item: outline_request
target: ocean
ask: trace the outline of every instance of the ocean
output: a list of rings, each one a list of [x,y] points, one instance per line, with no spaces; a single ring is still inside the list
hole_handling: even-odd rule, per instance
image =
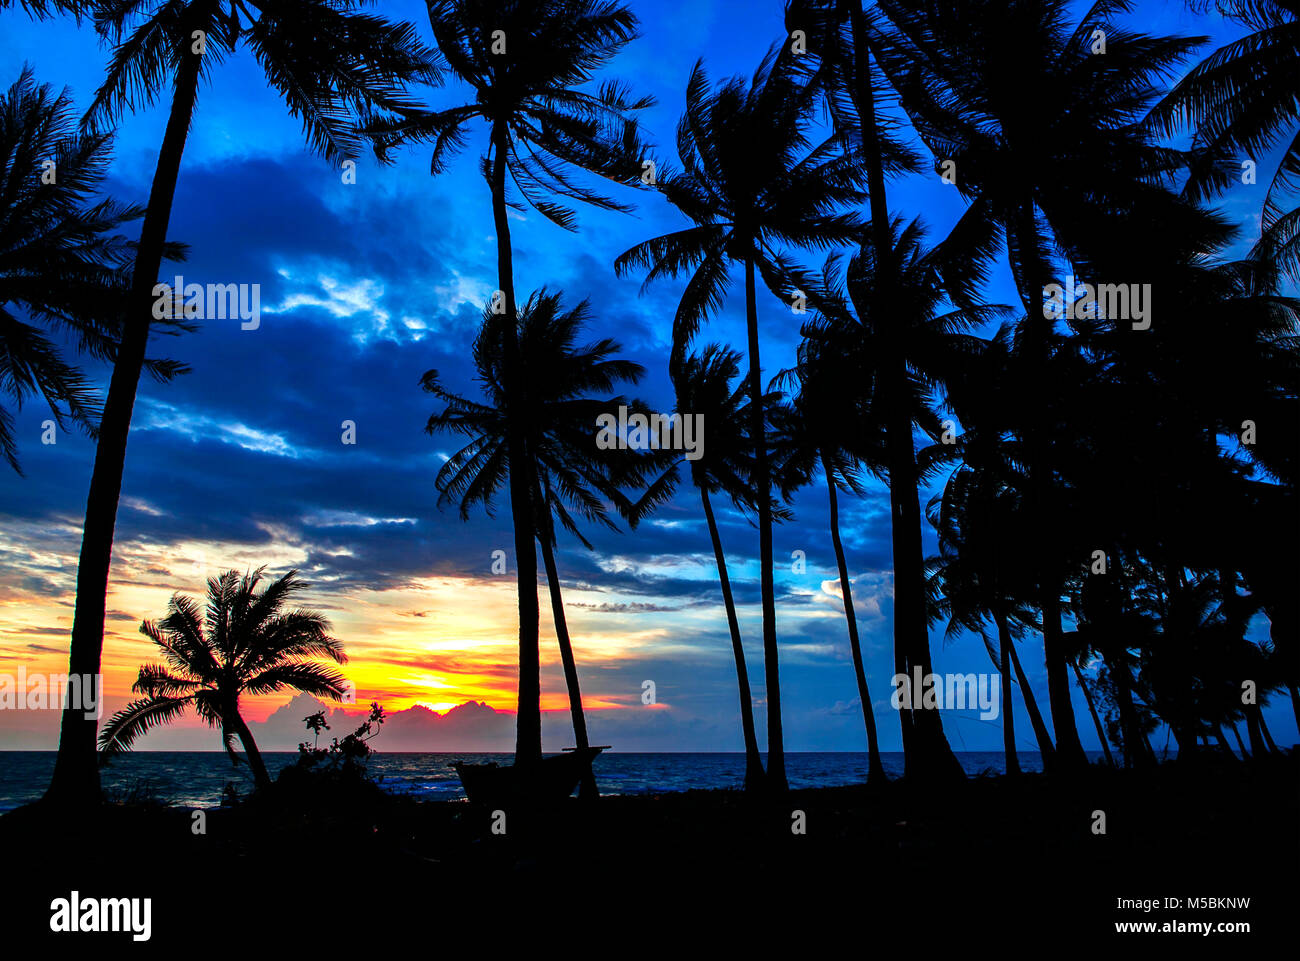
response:
[[[148,797],[172,805],[192,808],[218,806],[228,782],[242,795],[252,790],[252,779],[245,764],[234,767],[223,752],[186,752],[138,751],[119,757],[101,772],[103,787],[108,798]],[[744,755],[740,753],[632,753],[606,752],[596,759],[595,772],[602,794],[627,795],[716,788],[739,788],[743,785]],[[369,768],[385,790],[428,800],[460,800],[466,796],[451,764],[455,761],[511,763],[511,754],[393,753],[378,752],[369,759]],[[48,785],[55,759],[54,751],[0,751],[0,813],[38,799]],[[864,782],[868,760],[863,752],[786,753],[787,775],[791,788],[838,786]],[[1004,773],[1004,754],[1000,752],[956,752],[968,775]],[[296,752],[269,752],[263,755],[272,777],[297,757]],[[891,778],[903,774],[903,753],[883,753],[883,765]],[[1037,752],[1021,752],[1018,757],[1023,771],[1041,771],[1041,758]],[[1098,752],[1088,752],[1094,761],[1103,756]]]

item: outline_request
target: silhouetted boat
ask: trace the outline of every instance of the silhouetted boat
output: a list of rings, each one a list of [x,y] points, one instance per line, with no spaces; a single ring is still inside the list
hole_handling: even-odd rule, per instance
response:
[[[594,758],[609,746],[593,746],[581,751],[566,748],[566,753],[543,758],[531,777],[513,765],[501,767],[494,762],[479,764],[455,762],[451,765],[457,772],[469,800],[473,803],[496,807],[514,801],[559,800],[571,795],[589,769]]]

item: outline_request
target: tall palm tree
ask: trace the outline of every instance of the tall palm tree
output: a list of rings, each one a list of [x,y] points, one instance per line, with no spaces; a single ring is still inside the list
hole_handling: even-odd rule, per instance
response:
[[[258,592],[265,567],[242,576],[233,569],[207,581],[207,610],[187,595],[173,594],[163,620],[143,622],[139,631],[155,643],[165,663],[143,664],[132,690],[143,695],[112,716],[98,737],[102,763],[131,748],[136,739],[156,726],[172,722],[191,708],[211,727],[220,728],[223,743],[233,762],[237,762],[233,739],[239,738],[259,789],[270,786],[270,777],[252,734],[238,707],[241,694],[264,695],[289,690],[340,701],[346,692],[346,680],[340,673],[318,662],[321,657],[342,664],[347,660],[340,642],[330,635],[331,623],[320,613],[306,609],[284,610],[289,598],[308,587],[293,569]]]
[[[0,197],[0,328],[0,391],[14,398],[19,408],[28,396],[40,396],[62,430],[70,423],[94,438],[101,410],[96,393],[82,371],[63,355],[52,334],[70,336],[80,350],[99,360],[113,360],[120,336],[124,266],[130,261],[134,246],[115,230],[144,214],[142,208],[92,198],[100,190],[111,157],[112,137],[107,133],[79,133],[67,90],[55,93],[49,84],[37,84],[30,68],[25,66],[16,81],[0,96],[0,180],[7,185]],[[20,474],[12,412],[0,405],[0,455]],[[146,361],[147,370],[162,381],[184,369],[173,362]]]
[[[732,386],[739,374],[740,354],[720,345],[711,343],[700,353],[674,354],[669,368],[676,395],[675,413],[682,418],[699,416],[707,428],[707,442],[697,458],[684,460],[691,482],[699,492],[717,568],[736,668],[742,731],[746,757],[745,790],[758,791],[764,786],[765,775],[757,740],[747,665],[731,582],[711,495],[725,493],[740,512],[755,512],[758,496],[753,479],[755,454],[749,432],[748,383]],[[639,499],[625,511],[633,525],[670,498],[680,483],[683,459],[675,452],[660,475],[647,483]],[[780,395],[772,391],[762,399],[768,413],[776,408]],[[773,516],[788,516],[785,508],[773,504]]]
[[[1006,308],[977,305],[962,264],[971,260],[963,238],[954,235],[933,248],[924,247],[921,223],[895,224],[887,259],[876,254],[873,229],[859,234],[860,250],[847,261],[835,254],[828,259],[819,281],[810,285],[809,301],[819,312],[804,328],[804,336],[825,356],[839,356],[855,370],[850,382],[863,388],[851,415],[859,436],[884,440],[869,442],[879,459],[867,467],[889,479],[895,586],[895,673],[910,678],[919,667],[923,675],[931,674],[931,663],[919,488],[924,478],[913,435],[915,425],[937,440],[944,429],[932,403],[937,393],[981,352],[981,342],[968,332],[997,318]],[[900,711],[909,778],[960,777],[963,772],[947,742],[938,712],[914,706]],[[966,304],[945,309],[948,301]]]
[[[954,162],[958,189],[971,203],[957,228],[985,238],[1002,235],[1026,314],[1026,349],[1033,359],[1025,430],[1030,460],[1030,502],[1045,520],[1040,531],[1040,550],[1050,553],[1054,539],[1052,458],[1060,452],[1056,385],[1047,374],[1054,326],[1043,314],[1043,294],[1053,275],[1052,248],[1060,249],[1079,274],[1106,260],[1107,250],[1097,240],[1113,235],[1115,218],[1149,203],[1162,191],[1157,181],[1181,162],[1140,126],[1163,77],[1203,41],[1197,38],[1153,37],[1124,28],[1114,17],[1131,6],[1123,0],[1101,0],[1075,20],[1068,0],[1004,3],[999,0],[901,2],[880,0],[886,20],[871,27],[871,42],[914,127],[939,162]],[[1087,763],[1076,730],[1062,635],[1061,586],[1056,573],[1045,569],[1039,596],[1057,754],[1068,769],[1080,769]],[[1092,54],[1095,30],[1105,33],[1105,54]]]
[[[528,206],[565,229],[576,230],[574,211],[553,199],[557,196],[607,209],[631,209],[573,179],[580,170],[630,186],[641,183],[643,152],[635,112],[653,104],[652,97],[634,98],[623,84],[606,81],[595,95],[582,89],[637,33],[637,20],[628,8],[612,0],[429,0],[428,11],[434,35],[453,75],[473,91],[473,102],[439,111],[403,111],[399,120],[374,122],[368,129],[382,153],[402,143],[433,142],[431,174],[442,173],[452,155],[468,142],[472,125],[486,123],[488,149],[481,162],[491,193],[497,248],[498,286],[502,299],[496,322],[511,332],[518,317],[508,208]],[[515,540],[519,618],[519,676],[516,765],[530,765],[541,758],[540,669],[535,532],[540,528],[534,514],[536,480],[527,473],[531,459],[520,430],[506,423],[510,461],[523,467],[510,472],[508,479]],[[517,343],[505,336],[502,343],[506,390],[521,390],[525,379],[510,373],[521,362]],[[508,404],[526,410],[529,398],[511,395]],[[523,204],[509,196],[509,182],[513,183]]]
[[[527,473],[533,485],[532,512],[538,527],[528,535],[540,542],[568,692],[577,748],[582,752],[589,744],[577,670],[569,635],[554,552],[556,521],[590,549],[577,524],[580,518],[616,530],[605,500],[621,506],[627,503],[618,485],[637,481],[635,452],[597,448],[596,417],[631,404],[622,396],[600,397],[620,382],[635,383],[644,373],[640,365],[613,357],[620,345],[606,338],[580,347],[576,342],[591,314],[587,302],[563,311],[560,296],[542,290],[525,302],[514,330],[504,330],[489,308],[472,350],[477,379],[486,397],[483,402],[470,400],[447,389],[434,369],[424,375],[421,387],[447,405],[428,419],[427,432],[452,431],[468,436],[470,442],[443,465],[437,477],[440,505],[457,503],[462,519],[478,504],[491,511],[496,495],[514,473]],[[510,432],[522,435],[530,462],[522,465],[511,456]],[[507,342],[516,344],[520,353],[516,365],[507,369]],[[521,411],[511,405],[511,398],[527,394],[530,406]],[[512,386],[509,377],[521,377],[524,383]],[[585,789],[589,795],[595,786],[592,780]]]
[[[782,440],[783,470],[787,487],[808,483],[819,469],[826,481],[829,503],[831,540],[834,549],[856,683],[863,715],[868,748],[868,784],[875,785],[887,780],[879,750],[877,731],[862,653],[847,561],[841,536],[839,516],[839,491],[861,496],[864,492],[859,476],[861,462],[881,463],[883,459],[879,433],[844,431],[843,422],[846,405],[846,384],[853,384],[860,394],[869,398],[872,386],[854,380],[864,372],[854,366],[853,356],[836,349],[826,350],[827,341],[805,339],[799,347],[797,367],[782,373],[780,380],[794,385],[797,391],[786,418],[787,430]]]
[[[750,432],[755,444],[754,485],[757,493],[768,737],[767,785],[777,791],[787,789],[782,732],[773,562],[771,477],[764,420],[756,271],[774,292],[790,294],[797,270],[780,247],[827,248],[854,236],[858,217],[842,208],[860,200],[860,169],[845,155],[836,136],[814,143],[811,137],[818,92],[791,55],[770,51],[748,82],[735,77],[713,91],[701,61],[694,66],[686,90],[686,110],[677,127],[677,151],[684,170],[664,173],[659,182],[664,196],[693,222],[692,227],[642,242],[619,256],[614,266],[621,276],[636,268],[647,269],[646,281],[688,273],[690,277],[674,318],[673,353],[682,354],[702,322],[722,307],[734,265],[743,268],[747,329]]]
[[[171,103],[126,298],[125,321],[100,424],[78,565],[76,605],[70,649],[70,674],[99,675],[105,608],[116,518],[132,413],[149,338],[158,270],[166,250],[167,230],[188,132],[191,127],[201,81],[242,44],[264,69],[269,86],[281,94],[291,114],[301,118],[310,145],[332,162],[356,152],[361,142],[354,122],[390,110],[410,106],[401,92],[406,81],[434,81],[437,77],[434,53],[416,40],[413,28],[357,11],[355,0],[300,0],[278,4],[265,0],[169,0],[147,4],[138,0],[108,0],[96,7],[97,29],[115,45],[106,76],[85,118],[92,126],[151,104],[170,86]],[[76,710],[63,712],[59,751],[47,801],[84,804],[98,797],[98,770],[95,764],[95,723]]]

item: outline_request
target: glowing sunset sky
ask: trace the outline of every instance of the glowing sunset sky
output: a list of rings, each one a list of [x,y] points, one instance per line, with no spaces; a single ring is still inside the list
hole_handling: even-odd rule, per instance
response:
[[[117,530],[104,652],[108,712],[125,704],[139,664],[154,657],[138,623],[163,615],[172,591],[200,595],[206,575],[264,565],[276,576],[295,566],[313,586],[301,602],[327,612],[348,652],[358,703],[377,699],[394,711],[421,704],[440,712],[472,699],[506,712],[515,709],[516,612],[513,573],[491,573],[493,550],[513,551],[508,508],[462,523],[454,510],[438,511],[433,477],[458,440],[422,433],[435,404],[418,388],[422,372],[435,367],[459,394],[477,394],[467,359],[483,304],[496,285],[490,197],[477,169],[476,142],[439,179],[429,177],[427,149],[408,151],[390,168],[361,159],[354,186],[303,149],[299,123],[287,116],[247,53],[239,53],[201,93],[178,187],[170,237],[191,244],[189,260],[162,270],[198,283],[260,283],[263,317],[257,331],[216,320],[181,338],[155,337],[150,353],[188,362],[194,371],[167,386],[144,381],[135,411]],[[662,750],[741,750],[734,668],[708,535],[694,491],[686,490],[632,535],[589,530],[594,552],[562,536],[558,560],[594,743],[613,743],[620,730]],[[92,442],[73,433],[41,446],[42,407],[31,403],[16,416],[25,478],[0,470],[0,671],[65,672],[81,523],[93,454]],[[612,335],[649,373],[636,393],[671,409],[666,363],[671,319],[682,285],[664,281],[638,297],[641,277],[615,278],[612,259],[635,242],[682,226],[676,214],[652,193],[619,192],[639,205],[635,216],[580,209],[580,233],[567,234],[534,213],[511,215],[519,296],[545,286],[593,304],[590,339]],[[865,750],[827,520],[825,487],[814,484],[795,502],[796,521],[776,530],[778,610],[788,750]],[[714,79],[751,71],[782,30],[780,2],[684,2],[634,6],[644,33],[609,71],[660,101],[646,119],[660,156],[669,156],[691,64],[702,55]],[[889,707],[892,603],[887,493],[875,483],[866,499],[843,498],[840,511],[883,750],[899,750],[898,719]],[[0,14],[0,83],[9,86],[27,60],[40,81],[69,86],[79,111],[89,102],[107,56],[91,30],[61,19],[38,24],[11,9]],[[738,601],[762,733],[763,685],[754,527],[720,500],[715,501]],[[145,201],[166,111],[156,108],[125,119],[108,188],[120,201]],[[903,215],[922,215],[938,234],[961,208],[956,192],[932,178],[891,185],[891,201]],[[791,364],[799,328],[782,304],[763,293],[759,304],[767,375]],[[0,712],[0,749],[55,747],[57,712]],[[545,588],[541,592],[544,709],[568,711]],[[956,749],[1001,750],[1001,725],[962,711],[944,718]],[[994,671],[978,638],[943,646],[939,629],[933,643],[938,671]],[[1188,14],[1181,2],[1143,8],[1143,28],[1198,33],[1222,29]],[[743,347],[743,300],[736,285],[724,312],[699,337]],[[1023,658],[1042,704],[1047,702],[1040,641],[1029,639]],[[430,35],[423,3],[400,2],[381,9]],[[289,697],[248,699],[245,714],[261,721]],[[1295,733],[1289,710],[1269,710],[1275,736],[1290,743]],[[1080,734],[1087,749],[1100,748],[1076,688]],[[988,299],[1017,303],[1009,277],[999,275]],[[1225,200],[1243,218],[1260,208],[1257,194]],[[1019,703],[1016,723],[1022,749],[1033,750],[1032,733]],[[640,702],[643,679],[655,680],[659,703],[650,711]],[[453,83],[427,97],[447,105],[467,95]],[[144,750],[177,743],[166,730],[145,737]],[[344,419],[358,425],[355,447],[339,440]],[[791,569],[794,551],[806,553],[806,571]],[[550,723],[546,750],[563,745]]]

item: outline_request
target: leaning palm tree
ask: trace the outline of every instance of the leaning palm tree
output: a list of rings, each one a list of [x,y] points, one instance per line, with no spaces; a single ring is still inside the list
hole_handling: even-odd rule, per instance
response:
[[[862,460],[880,463],[884,459],[879,435],[866,432],[843,432],[843,421],[849,396],[845,387],[853,383],[860,398],[870,398],[870,387],[854,380],[863,372],[853,366],[852,356],[835,349],[826,351],[824,342],[805,339],[799,347],[797,367],[782,374],[780,380],[794,384],[798,390],[785,418],[787,428],[778,446],[783,456],[783,474],[787,488],[809,482],[820,469],[827,486],[832,544],[835,554],[857,688],[864,719],[868,749],[868,784],[876,785],[887,780],[879,750],[876,724],[868,685],[839,518],[839,492],[861,496],[864,492],[860,477]]]
[[[284,610],[289,598],[308,587],[293,569],[258,592],[265,567],[242,576],[233,569],[208,580],[206,612],[193,598],[174,593],[163,620],[142,622],[140,631],[157,645],[165,663],[143,664],[132,690],[143,695],[112,716],[98,737],[102,763],[131,748],[136,739],[158,725],[173,722],[191,708],[211,727],[218,728],[232,762],[238,762],[233,739],[239,738],[259,789],[270,786],[269,774],[250,730],[239,709],[239,696],[272,694],[289,690],[340,701],[346,693],[346,678],[317,660],[323,657],[341,664],[347,660],[340,642],[330,635],[330,622],[319,612],[304,609]]]
[[[431,174],[440,174],[453,154],[469,141],[471,128],[479,121],[487,125],[488,150],[481,162],[491,191],[496,237],[499,303],[496,321],[509,332],[518,318],[508,208],[529,206],[565,229],[577,229],[573,210],[554,200],[555,196],[608,209],[630,209],[575,180],[583,171],[627,185],[641,183],[643,151],[634,113],[653,104],[652,98],[633,98],[623,84],[608,81],[594,94],[581,88],[637,34],[637,20],[628,8],[610,0],[429,0],[428,13],[435,38],[453,75],[472,90],[474,101],[441,111],[404,111],[398,120],[373,123],[368,129],[382,153],[402,143],[432,142]],[[536,480],[527,473],[528,457],[523,436],[507,423],[509,456],[518,467],[508,477],[515,541],[519,619],[519,675],[516,764],[530,764],[541,758],[541,732],[536,551],[533,546]],[[521,390],[524,380],[510,372],[520,363],[519,347],[511,337],[501,338],[508,390]],[[524,396],[510,396],[510,404],[522,410],[531,402]],[[523,204],[509,196],[508,179],[515,187]]]
[[[617,530],[605,503],[627,504],[619,485],[637,480],[636,454],[627,450],[598,448],[597,417],[630,404],[621,396],[601,397],[621,382],[634,383],[644,374],[641,365],[611,357],[621,348],[609,338],[581,346],[576,342],[590,314],[586,301],[566,312],[559,296],[542,290],[525,302],[514,330],[504,330],[490,309],[486,312],[472,351],[477,379],[486,396],[484,402],[472,401],[447,389],[436,370],[425,373],[421,387],[447,405],[428,419],[427,432],[452,431],[469,437],[469,443],[445,462],[436,479],[440,506],[456,503],[463,519],[479,504],[492,513],[496,493],[516,474],[525,473],[532,485],[532,512],[538,526],[527,537],[538,541],[543,555],[578,751],[583,754],[589,745],[578,674],[569,634],[554,551],[556,521],[588,548],[592,547],[579,530],[579,519]],[[518,431],[530,461],[522,465],[511,457],[510,433]],[[506,342],[519,346],[519,361],[507,374]],[[530,405],[521,411],[509,402],[525,391]],[[596,785],[588,779],[583,791],[590,796]],[[511,376],[523,378],[523,385],[511,385]]]
[[[740,354],[720,345],[711,343],[701,352],[674,357],[669,369],[676,393],[675,414],[683,419],[699,415],[707,427],[707,443],[693,460],[673,455],[660,475],[647,483],[639,500],[626,511],[634,526],[655,508],[669,500],[681,482],[683,461],[691,482],[699,492],[714,555],[735,660],[746,765],[744,785],[748,792],[762,789],[765,777],[757,740],[747,665],[729,572],[711,495],[725,493],[739,512],[755,512],[758,495],[753,483],[754,451],[748,429],[748,384],[733,388],[732,384],[739,374]],[[776,410],[780,395],[773,391],[763,397],[765,411]],[[773,505],[773,516],[788,516],[784,507]]]
[[[677,128],[677,148],[683,171],[666,173],[659,182],[664,196],[694,223],[691,227],[646,241],[621,254],[614,265],[621,275],[639,267],[647,270],[646,282],[683,273],[691,275],[673,320],[673,354],[683,354],[702,322],[722,308],[733,266],[743,269],[747,328],[750,433],[755,445],[754,483],[757,495],[768,732],[768,785],[778,791],[787,788],[781,717],[773,561],[771,480],[764,420],[756,271],[774,292],[791,293],[798,273],[781,246],[825,248],[853,238],[858,217],[841,209],[860,200],[860,168],[845,155],[836,136],[814,143],[812,130],[818,91],[792,57],[771,51],[748,82],[735,77],[713,91],[701,61],[693,69],[686,89],[686,110]]]
[[[97,395],[81,370],[62,354],[50,334],[70,335],[81,351],[96,359],[111,361],[116,353],[120,331],[124,268],[133,254],[133,245],[114,231],[144,214],[141,208],[93,198],[101,186],[111,157],[112,135],[78,133],[68,91],[55,93],[49,84],[38,84],[28,66],[0,97],[0,179],[7,183],[0,217],[0,351],[0,392],[14,398],[19,408],[28,396],[40,396],[60,429],[73,425],[94,438],[100,413]],[[12,412],[0,405],[0,455],[20,474]],[[170,362],[145,361],[147,369],[158,379],[168,379],[184,368]]]
[[[406,81],[433,81],[437,77],[434,53],[416,40],[413,28],[356,11],[354,0],[302,0],[286,5],[263,0],[201,0],[142,3],[138,0],[107,0],[95,8],[99,33],[115,45],[106,76],[85,119],[93,126],[150,105],[169,89],[171,103],[125,302],[123,330],[101,418],[78,565],[76,603],[70,649],[70,673],[98,675],[114,533],[131,420],[151,327],[156,285],[182,159],[202,80],[242,45],[264,69],[269,86],[281,93],[291,114],[302,119],[308,142],[331,162],[357,152],[361,142],[355,122],[389,110],[411,107],[401,92]],[[55,771],[46,798],[61,803],[86,803],[98,797],[98,770],[95,764],[95,723],[76,711],[64,711]]]

